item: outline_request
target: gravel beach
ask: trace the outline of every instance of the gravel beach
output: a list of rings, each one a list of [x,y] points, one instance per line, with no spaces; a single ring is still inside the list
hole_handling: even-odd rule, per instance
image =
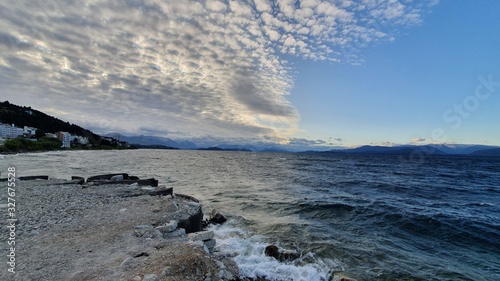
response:
[[[179,196],[152,196],[138,192],[149,189],[136,185],[115,184],[82,186],[70,180],[44,180],[17,181],[15,201],[15,245],[7,244],[13,231],[7,227],[3,227],[0,249],[3,258],[0,280],[177,280],[238,280],[238,269],[232,261],[207,249],[207,242],[216,242],[211,240],[199,241],[192,235],[186,235],[182,229],[176,227],[177,220],[196,203]],[[0,197],[0,210],[4,215],[4,225],[8,225],[7,192],[1,192]],[[9,252],[11,246],[15,246],[15,274],[8,271]],[[6,191],[7,182],[1,182]],[[210,236],[210,232],[203,234]]]

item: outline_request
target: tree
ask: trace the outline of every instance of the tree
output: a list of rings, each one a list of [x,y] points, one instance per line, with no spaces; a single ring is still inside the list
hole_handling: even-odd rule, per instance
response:
[[[39,139],[46,136],[44,135],[46,134],[43,130],[39,129],[37,129],[35,135],[36,139]]]

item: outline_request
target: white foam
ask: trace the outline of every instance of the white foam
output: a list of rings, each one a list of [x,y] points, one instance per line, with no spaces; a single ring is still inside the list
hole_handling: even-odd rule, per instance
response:
[[[236,263],[240,270],[241,277],[254,278],[263,277],[269,280],[289,280],[293,281],[328,280],[331,268],[339,266],[333,261],[327,261],[316,259],[312,253],[306,254],[301,258],[292,262],[283,263],[271,257],[265,256],[264,252],[265,248],[269,244],[264,242],[266,237],[255,235],[250,235],[242,229],[225,224],[211,227],[215,234],[217,241],[216,249],[221,253],[232,258]]]

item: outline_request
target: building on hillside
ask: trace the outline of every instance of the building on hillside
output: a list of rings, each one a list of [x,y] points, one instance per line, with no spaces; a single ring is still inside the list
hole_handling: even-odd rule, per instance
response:
[[[23,133],[23,134],[28,135],[34,135],[36,134],[36,130],[38,129],[32,127],[24,126]]]
[[[62,143],[62,148],[67,148],[71,147],[71,134],[67,132],[64,132],[60,131],[56,133],[57,137],[57,139],[61,141]]]
[[[19,136],[23,135],[24,131],[22,128],[15,127],[15,125],[13,124],[11,125],[0,123],[0,137],[7,138],[15,138]]]
[[[78,145],[79,144],[86,145],[90,144],[88,138],[76,135],[73,135],[67,132],[63,132],[61,131],[56,133],[57,139],[59,139],[62,143],[62,147],[67,148]]]
[[[89,144],[89,142],[88,138],[80,136],[75,136],[75,137],[80,144],[85,145]]]

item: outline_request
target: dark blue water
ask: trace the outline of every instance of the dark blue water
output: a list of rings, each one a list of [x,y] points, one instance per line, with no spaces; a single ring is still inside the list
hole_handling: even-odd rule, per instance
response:
[[[6,170],[8,163],[14,163],[24,175],[45,174],[65,178],[75,175],[89,175],[107,172],[127,172],[141,176],[154,176],[181,193],[188,193],[201,199],[206,213],[215,208],[221,210],[231,218],[223,227],[214,228],[218,237],[218,250],[234,258],[245,276],[252,277],[263,276],[275,280],[327,280],[336,271],[360,280],[500,280],[500,159],[469,157],[430,157],[418,162],[395,156],[268,153],[195,151],[140,151],[78,152],[32,154],[3,157],[0,169]],[[304,256],[300,260],[284,265],[262,254],[267,243],[276,243],[285,248],[299,250]]]

